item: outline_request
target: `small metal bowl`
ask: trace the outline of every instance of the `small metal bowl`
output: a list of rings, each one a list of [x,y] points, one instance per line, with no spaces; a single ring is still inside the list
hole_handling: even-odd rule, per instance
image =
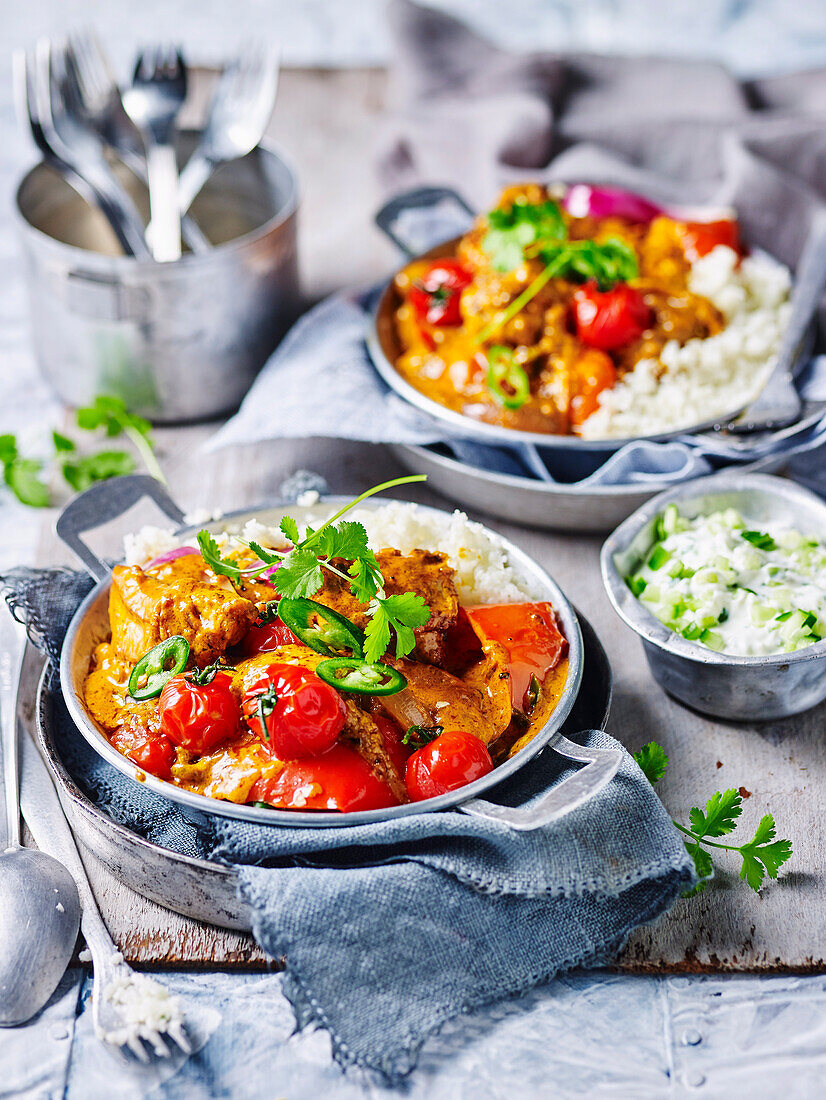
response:
[[[654,678],[668,693],[695,710],[720,718],[752,722],[789,717],[809,709],[826,698],[826,640],[788,654],[760,656],[736,656],[711,650],[688,641],[665,626],[630,592],[624,579],[641,563],[653,545],[655,520],[668,504],[675,503],[682,514],[691,517],[731,507],[736,509],[756,525],[780,521],[822,540],[826,539],[826,506],[817,496],[787,480],[774,476],[727,471],[686,483],[662,493],[637,510],[606,540],[601,553],[602,577],[608,596],[618,614],[642,639],[644,651]]]

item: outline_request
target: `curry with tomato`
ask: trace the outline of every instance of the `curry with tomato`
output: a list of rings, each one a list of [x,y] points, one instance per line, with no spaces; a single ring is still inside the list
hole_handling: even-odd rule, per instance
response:
[[[738,226],[735,220],[695,222],[670,216],[642,198],[612,189],[592,189],[584,185],[552,190],[532,184],[507,188],[498,201],[444,256],[410,262],[394,279],[395,368],[417,390],[441,405],[472,419],[512,429],[549,434],[577,434],[599,405],[600,396],[643,360],[657,360],[666,344],[713,337],[725,327],[725,319],[713,303],[688,289],[691,265],[720,244],[739,252]],[[582,192],[592,198],[583,208]]]
[[[377,598],[398,615],[403,604],[424,608],[406,646],[389,643],[377,660],[365,660],[365,646],[376,604],[357,600],[350,586],[359,561],[320,555],[323,579],[311,598],[283,596],[256,553],[268,554],[254,543],[222,557],[185,546],[145,566],[121,565],[113,569],[109,608],[110,636],[95,647],[84,686],[87,709],[115,747],[145,772],[188,791],[217,799],[295,810],[352,811],[388,807],[453,790],[484,775],[533,737],[545,725],[561,694],[567,678],[567,645],[551,604],[542,602],[462,607],[454,574],[445,554],[424,549],[361,551],[361,560],[376,564]],[[400,636],[406,628],[397,617],[395,629]],[[311,532],[294,554],[315,537]]]

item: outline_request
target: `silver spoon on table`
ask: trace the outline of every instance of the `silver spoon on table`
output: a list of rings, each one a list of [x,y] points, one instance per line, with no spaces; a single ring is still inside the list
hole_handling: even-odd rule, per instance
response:
[[[80,906],[77,889],[70,873],[61,863],[40,851],[21,847],[20,841],[20,813],[18,783],[18,754],[17,677],[22,649],[16,630],[7,619],[0,630],[0,693],[5,804],[4,820],[0,825],[0,1008],[0,1026],[7,1027],[25,1023],[46,1004],[66,970],[76,944],[80,921]]]

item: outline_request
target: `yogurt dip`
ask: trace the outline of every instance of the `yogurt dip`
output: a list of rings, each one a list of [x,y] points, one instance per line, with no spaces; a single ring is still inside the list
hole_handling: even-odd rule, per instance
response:
[[[644,562],[625,580],[632,592],[660,621],[687,640],[720,652],[742,656],[772,655],[799,650],[826,638],[826,547],[821,541],[778,523],[750,525],[734,508],[690,519],[681,515],[673,504],[657,519],[654,543]]]

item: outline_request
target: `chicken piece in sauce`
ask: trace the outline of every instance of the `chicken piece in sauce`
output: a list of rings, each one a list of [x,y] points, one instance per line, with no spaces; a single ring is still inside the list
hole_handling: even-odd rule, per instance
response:
[[[200,555],[192,554],[174,560],[154,569],[145,570],[137,566],[118,566],[114,567],[109,609],[113,648],[125,659],[135,662],[161,641],[174,635],[181,635],[189,642],[192,660],[200,666],[209,664],[242,638],[257,617],[256,605],[237,594],[227,580],[226,585],[208,569]]]
[[[445,657],[445,641],[447,633],[456,622],[459,607],[453,569],[448,565],[446,554],[416,549],[405,555],[394,549],[382,549],[375,554],[383,576],[387,596],[410,591],[422,597],[431,610],[429,620],[423,627],[414,629],[416,640],[415,656],[420,660],[435,664],[442,664]],[[348,584],[334,574],[325,572],[323,589],[313,597],[318,602],[342,614],[362,629],[366,628],[369,621],[365,605],[358,602],[350,592]],[[336,562],[341,571],[346,572],[348,562]]]

